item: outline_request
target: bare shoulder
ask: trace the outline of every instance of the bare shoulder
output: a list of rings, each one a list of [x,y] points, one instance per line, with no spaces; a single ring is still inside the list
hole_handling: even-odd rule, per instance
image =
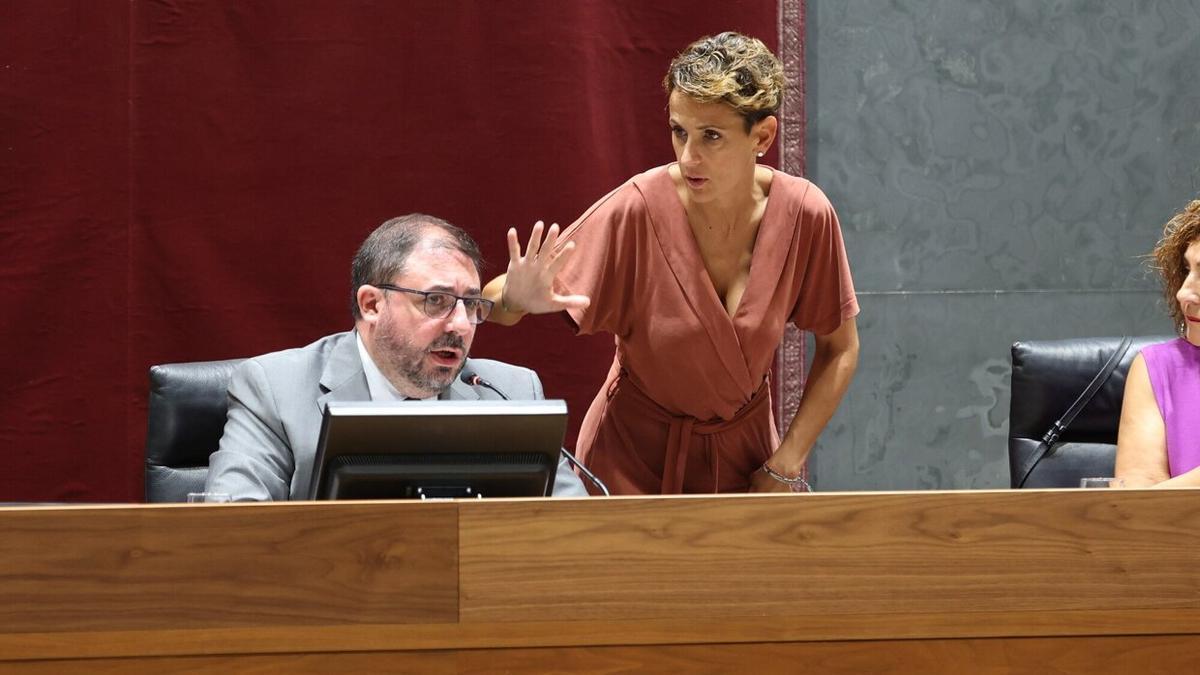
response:
[[[1131,486],[1151,485],[1169,478],[1167,462],[1165,425],[1158,408],[1143,355],[1139,353],[1134,359],[1127,374],[1118,432],[1116,467],[1115,475],[1126,479]]]
[[[1153,402],[1153,394],[1150,382],[1149,374],[1143,353],[1138,352],[1132,361],[1126,376],[1125,400],[1128,401],[1132,397],[1143,397],[1148,394]]]

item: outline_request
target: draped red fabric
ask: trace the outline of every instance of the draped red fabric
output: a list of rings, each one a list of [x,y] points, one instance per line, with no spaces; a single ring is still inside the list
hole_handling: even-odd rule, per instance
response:
[[[147,366],[154,363],[239,357],[295,346],[349,327],[349,260],[363,237],[386,218],[414,211],[432,213],[467,228],[479,241],[495,275],[505,269],[504,229],[514,224],[525,234],[535,219],[568,223],[598,197],[642,169],[672,160],[660,79],[671,56],[700,35],[733,28],[777,44],[777,1],[708,0],[672,3],[637,0],[411,1],[267,1],[251,3],[105,0],[91,3],[7,3],[0,29],[2,124],[0,206],[0,304],[7,319],[3,337],[7,391],[0,413],[0,500],[139,501],[141,497]],[[558,317],[536,317],[512,329],[483,325],[472,354],[520,363],[539,370],[549,396],[567,399],[576,428],[612,357],[610,338],[575,338]]]

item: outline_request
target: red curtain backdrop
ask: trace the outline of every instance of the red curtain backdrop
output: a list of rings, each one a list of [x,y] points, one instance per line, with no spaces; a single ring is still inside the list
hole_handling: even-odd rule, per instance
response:
[[[365,235],[388,217],[419,210],[447,218],[476,236],[495,275],[506,266],[504,230],[513,224],[526,234],[536,218],[568,224],[593,201],[638,171],[673,160],[660,80],[670,57],[696,37],[728,29],[752,33],[777,48],[778,2],[598,0],[450,1],[268,1],[249,3],[129,0],[5,3],[0,28],[0,132],[0,256],[7,395],[0,413],[0,500],[141,501],[147,367],[153,363],[241,357],[299,345],[350,326],[348,261]],[[575,338],[558,317],[536,317],[513,329],[483,325],[472,354],[526,364],[541,373],[548,395],[568,400],[573,434],[612,357],[611,337]]]

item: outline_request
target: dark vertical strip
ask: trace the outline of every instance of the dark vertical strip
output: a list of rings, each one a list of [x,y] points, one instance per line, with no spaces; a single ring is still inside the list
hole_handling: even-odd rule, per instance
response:
[[[805,66],[803,38],[805,34],[804,13],[804,0],[780,0],[778,13],[779,51],[789,86],[785,93],[779,137],[781,164],[783,170],[794,175],[803,175],[805,171]],[[774,402],[776,419],[781,435],[785,433],[798,409],[805,382],[805,335],[793,325],[788,324],[781,344],[777,352],[774,385]],[[807,466],[803,475],[808,476]]]

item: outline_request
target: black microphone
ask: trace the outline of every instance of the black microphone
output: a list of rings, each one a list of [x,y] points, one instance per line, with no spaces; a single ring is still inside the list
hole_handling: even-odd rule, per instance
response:
[[[566,449],[560,447],[560,451],[570,464],[578,469],[606,496],[611,496],[606,485],[583,465]],[[512,400],[498,388],[472,371],[464,370],[460,376],[460,381],[470,386],[480,386],[491,390],[505,400]]]
[[[460,381],[470,386],[483,386],[492,390],[504,399],[509,400],[507,396],[488,382],[484,380],[472,371],[463,371],[460,376]]]

